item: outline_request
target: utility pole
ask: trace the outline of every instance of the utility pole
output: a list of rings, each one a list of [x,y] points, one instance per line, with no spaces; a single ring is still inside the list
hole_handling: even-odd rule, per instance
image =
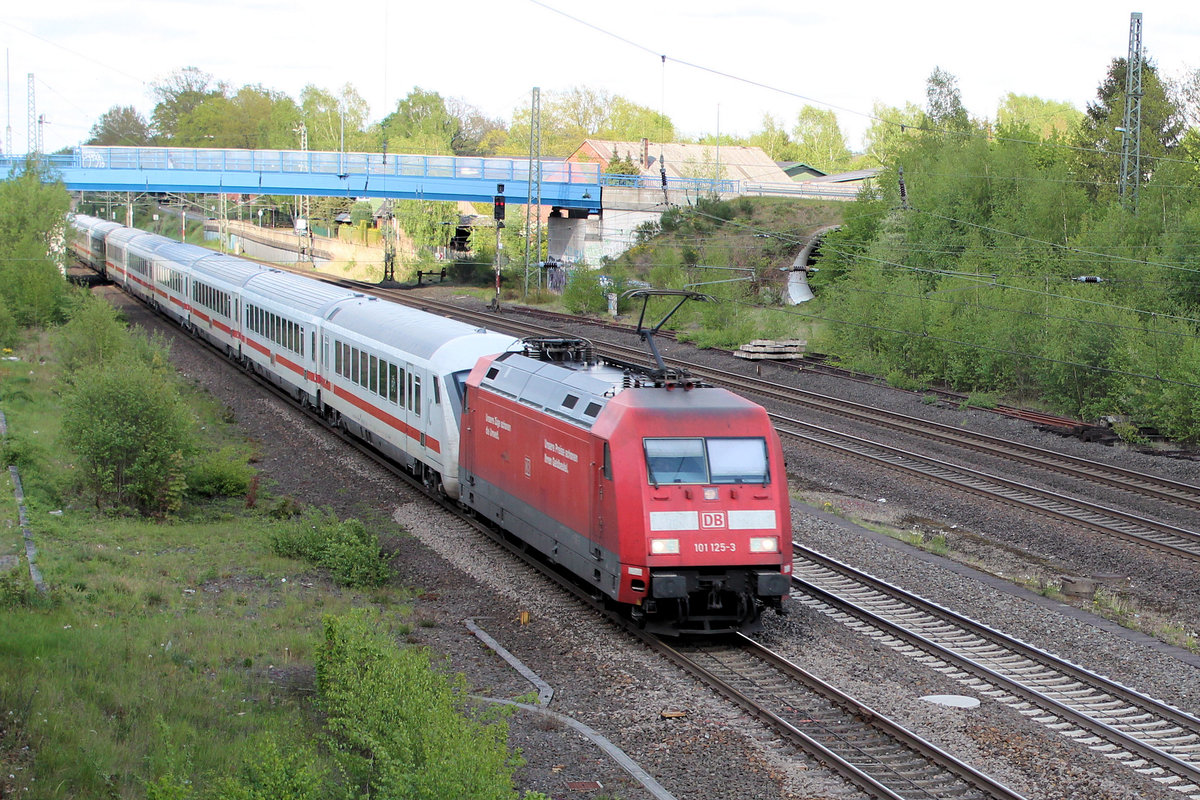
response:
[[[292,130],[300,135],[300,146],[301,152],[307,154],[303,157],[307,158],[308,143],[307,140],[307,130],[305,122],[301,121],[298,126]],[[308,216],[307,210],[308,201],[307,196],[300,196],[298,194],[295,198],[296,215],[307,220]],[[304,169],[308,170],[308,165],[305,164]]]
[[[531,129],[528,174],[528,193],[526,209],[525,248],[525,278],[524,293],[528,295],[531,260],[530,213],[536,218],[536,229],[532,247],[536,256],[532,261],[541,261],[541,222],[540,218],[542,173],[541,158],[540,99],[540,87],[533,87],[531,102]],[[538,273],[538,287],[541,288],[541,269]]]
[[[1141,104],[1143,93],[1142,70],[1142,13],[1132,11],[1130,21],[1129,48],[1126,70],[1125,106],[1122,131],[1122,166],[1119,187],[1119,196],[1123,205],[1136,211],[1141,173],[1140,159],[1141,143]]]

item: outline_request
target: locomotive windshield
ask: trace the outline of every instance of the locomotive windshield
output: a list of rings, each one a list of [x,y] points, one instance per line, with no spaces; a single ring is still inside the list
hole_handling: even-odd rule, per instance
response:
[[[716,484],[767,483],[769,479],[765,439],[756,437],[734,438],[711,438],[667,438],[645,439],[644,443],[649,481],[653,484]]]

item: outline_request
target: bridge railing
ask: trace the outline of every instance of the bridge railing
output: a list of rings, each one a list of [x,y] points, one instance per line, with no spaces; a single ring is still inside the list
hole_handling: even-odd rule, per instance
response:
[[[293,151],[185,148],[81,146],[68,155],[41,157],[50,166],[61,168],[73,167],[103,169],[226,171],[272,173],[312,173],[317,174],[461,178],[525,182],[529,175],[529,162],[523,159],[316,151]],[[541,167],[542,182],[598,184],[600,174],[598,165],[560,161],[542,161]]]
[[[740,180],[675,177],[666,177],[666,188],[670,191],[709,192],[719,194],[740,192]],[[625,175],[599,173],[598,178],[601,186],[659,190],[663,189],[663,181],[660,176],[646,175]]]

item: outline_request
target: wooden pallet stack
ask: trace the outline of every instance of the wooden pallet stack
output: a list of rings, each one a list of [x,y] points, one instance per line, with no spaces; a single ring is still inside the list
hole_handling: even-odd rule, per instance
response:
[[[797,339],[785,340],[769,340],[759,339],[740,346],[739,350],[733,352],[736,357],[751,360],[792,360],[804,358],[806,346],[806,341]]]

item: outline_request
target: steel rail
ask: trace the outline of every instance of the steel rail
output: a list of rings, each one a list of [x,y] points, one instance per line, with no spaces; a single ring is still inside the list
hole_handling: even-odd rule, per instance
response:
[[[1046,725],[1055,719],[1065,720],[1131,754],[1125,765],[1143,771],[1146,762],[1176,775],[1176,780],[1155,777],[1158,782],[1181,784],[1170,788],[1200,793],[1200,718],[1026,643],[797,543],[794,547],[794,580],[800,591],[816,601],[841,610],[953,667],[1047,712],[1051,717],[1037,720]],[[839,586],[838,581],[849,581],[853,587]]]
[[[736,648],[707,645],[689,650],[634,631],[649,646],[767,724],[873,797],[910,800],[917,798],[990,798],[994,800],[1019,800],[1020,795],[891,720],[860,701],[830,685],[757,642],[739,634]],[[770,677],[758,678],[730,663],[740,652],[770,666],[791,687],[799,687],[828,708],[815,710],[804,698],[780,695],[781,689],[765,686]],[[820,712],[841,708],[841,719],[823,719]]]

